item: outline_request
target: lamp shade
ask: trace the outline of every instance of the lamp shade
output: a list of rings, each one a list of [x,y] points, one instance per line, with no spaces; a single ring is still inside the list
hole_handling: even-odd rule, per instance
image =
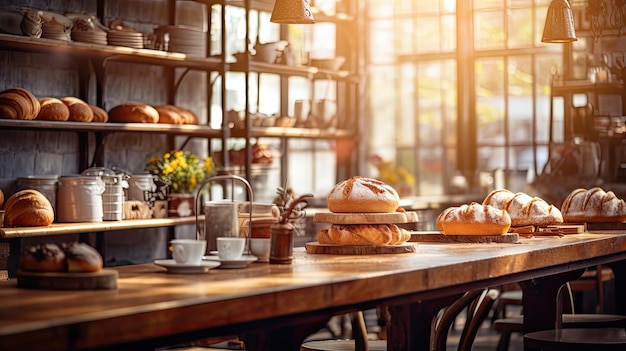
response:
[[[565,43],[577,41],[575,33],[572,10],[567,0],[552,0],[549,6],[543,31],[542,42],[549,43]]]
[[[315,23],[309,4],[309,0],[276,0],[273,9],[270,21],[275,23],[288,24],[310,24]]]

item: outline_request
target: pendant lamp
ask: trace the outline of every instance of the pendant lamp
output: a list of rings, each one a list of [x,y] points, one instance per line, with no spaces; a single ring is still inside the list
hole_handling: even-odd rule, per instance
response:
[[[552,0],[549,6],[547,14],[542,38],[542,42],[549,43],[565,43],[577,41],[574,27],[573,14],[570,5],[567,0]]]
[[[308,0],[276,0],[271,16],[270,21],[274,23],[289,24],[310,24],[315,23]]]

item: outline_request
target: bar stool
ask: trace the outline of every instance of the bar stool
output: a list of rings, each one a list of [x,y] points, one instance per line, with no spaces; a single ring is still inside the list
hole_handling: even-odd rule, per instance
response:
[[[587,351],[591,350],[596,351],[622,351],[626,349],[626,331],[622,328],[570,328],[568,329],[556,329],[533,332],[525,334],[523,338],[524,346],[524,350],[549,351]]]
[[[449,330],[456,318],[464,309],[468,309],[467,317],[458,346],[458,351],[470,351],[479,328],[488,315],[498,295],[498,291],[494,289],[477,289],[468,292],[448,307],[444,311],[436,322],[433,338],[434,350],[445,350]],[[387,340],[367,340],[367,333],[362,311],[350,314],[353,331],[353,340],[330,340],[310,341],[302,344],[300,350],[307,351],[385,351],[387,347]]]

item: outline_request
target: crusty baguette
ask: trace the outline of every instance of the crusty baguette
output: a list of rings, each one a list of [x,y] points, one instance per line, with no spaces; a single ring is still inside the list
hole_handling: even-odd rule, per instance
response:
[[[624,200],[617,197],[612,191],[606,192],[601,187],[595,187],[590,189],[586,189],[582,188],[572,191],[564,201],[561,208],[564,217],[564,221],[568,223],[595,222],[626,222],[626,204]]]
[[[542,227],[564,223],[561,211],[555,206],[549,204],[544,200],[538,197],[534,197],[522,192],[514,193],[505,189],[493,190],[483,201],[483,205],[489,205],[507,211],[511,218],[511,226],[515,227],[524,226],[537,226]]]

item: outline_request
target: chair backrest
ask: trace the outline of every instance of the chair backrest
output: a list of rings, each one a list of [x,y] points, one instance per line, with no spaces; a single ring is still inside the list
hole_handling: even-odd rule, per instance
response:
[[[498,291],[494,289],[476,289],[467,292],[458,300],[446,308],[436,324],[433,349],[437,351],[442,351],[446,349],[448,333],[452,325],[458,316],[463,310],[467,309],[467,317],[458,346],[458,351],[470,351],[479,328],[487,316],[495,301],[498,295]]]

